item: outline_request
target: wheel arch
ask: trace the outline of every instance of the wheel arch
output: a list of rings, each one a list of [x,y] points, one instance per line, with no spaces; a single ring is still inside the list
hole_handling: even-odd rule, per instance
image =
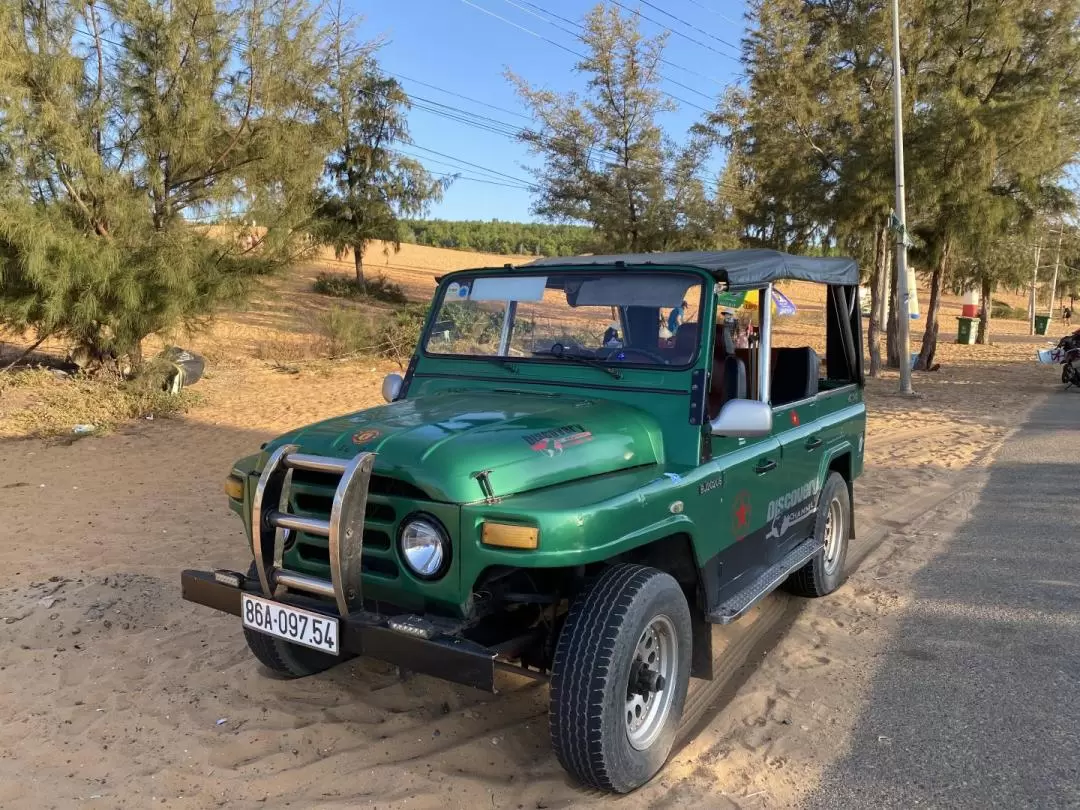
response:
[[[830,473],[835,472],[841,476],[847,485],[849,498],[849,539],[853,539],[855,535],[855,516],[853,482],[854,478],[853,463],[853,449],[848,441],[834,448],[823,458],[823,468],[819,477],[823,486]]]
[[[691,677],[709,680],[713,678],[713,657],[712,626],[705,618],[706,593],[704,580],[705,570],[700,567],[694,549],[693,537],[687,530],[670,533],[629,549],[610,562],[629,562],[651,567],[669,574],[678,582],[683,591],[690,609],[692,626]]]

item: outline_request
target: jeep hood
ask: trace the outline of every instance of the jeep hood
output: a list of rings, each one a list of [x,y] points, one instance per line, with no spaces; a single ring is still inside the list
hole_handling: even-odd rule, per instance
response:
[[[663,463],[664,455],[660,427],[654,418],[639,409],[608,400],[525,393],[480,391],[437,394],[398,402],[320,422],[280,436],[265,447],[267,453],[286,443],[298,444],[304,453],[348,458],[363,450],[377,453],[374,473],[413,483],[438,501],[464,503],[481,500],[485,495],[475,474],[485,471],[494,497],[501,497],[638,466]]]

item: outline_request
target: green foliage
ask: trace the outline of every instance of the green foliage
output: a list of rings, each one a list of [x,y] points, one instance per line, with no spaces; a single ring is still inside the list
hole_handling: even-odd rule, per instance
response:
[[[881,230],[893,203],[892,89],[894,80],[903,79],[908,234],[916,240],[912,263],[930,272],[931,290],[921,362],[931,364],[936,340],[938,307],[944,282],[961,274],[981,286],[1010,282],[1017,266],[1000,244],[1028,236],[1040,216],[1066,210],[1070,201],[1058,185],[1080,151],[1080,76],[1074,70],[1080,56],[1080,2],[1070,0],[976,0],[972,2],[916,0],[901,3],[901,65],[895,71],[891,51],[891,6],[870,0],[836,3],[826,0],[755,0],[750,10],[755,23],[744,47],[748,78],[746,89],[731,93],[714,123],[724,133],[739,167],[738,186],[749,194],[736,213],[751,242],[796,250],[817,243],[835,244],[880,268],[886,267]]]
[[[338,358],[350,355],[372,356],[392,360],[403,368],[407,363],[419,341],[427,313],[427,305],[411,304],[391,311],[379,309],[366,309],[362,310],[340,307],[333,308],[322,318],[321,327],[327,342],[327,350],[330,357]]]
[[[336,273],[319,273],[313,286],[314,292],[335,297],[374,301],[393,304],[407,303],[407,298],[401,286],[381,277],[366,280],[364,284],[358,284],[355,278],[349,278]]]
[[[243,299],[253,279],[287,265],[302,248],[295,237],[324,157],[316,115],[323,49],[317,12],[304,0],[284,0],[269,7],[215,0],[131,0],[72,5],[32,1],[0,5],[0,226],[0,325],[66,338],[92,357],[140,357],[143,337],[182,324],[197,325],[222,305]],[[191,222],[208,215],[226,223],[216,234]],[[241,224],[257,220],[258,232]]]
[[[508,255],[569,256],[592,252],[596,240],[591,228],[582,226],[508,222],[496,220],[484,221],[409,220],[400,222],[400,241],[414,244]]]
[[[324,94],[325,120],[333,147],[324,167],[324,184],[315,194],[315,213],[307,229],[318,243],[332,247],[340,260],[349,250],[353,254],[357,284],[364,285],[363,249],[370,240],[380,240],[396,250],[400,248],[398,219],[422,215],[430,203],[440,200],[449,180],[436,179],[417,161],[396,150],[394,145],[410,143],[406,118],[410,100],[396,80],[383,75],[367,49],[353,47],[347,38],[351,26],[338,15],[335,19],[327,86]]]
[[[556,93],[529,85],[523,78],[507,73],[523,101],[530,107],[540,126],[524,131],[521,138],[543,161],[542,167],[533,172],[539,191],[532,211],[551,221],[588,223],[595,232],[599,248],[612,252],[670,250],[713,245],[716,216],[711,194],[701,176],[712,145],[711,134],[699,127],[692,131],[685,146],[679,147],[665,137],[657,119],[674,108],[658,87],[665,36],[649,39],[640,35],[637,16],[623,17],[618,10],[599,5],[586,16],[581,41],[587,55],[574,68],[586,78],[586,95]]]
[[[440,323],[448,323],[452,326],[451,331],[454,338],[471,344],[487,345],[497,341],[502,329],[503,311],[492,311],[484,308],[473,302],[455,302],[444,305],[440,313]]]
[[[1027,311],[1023,308],[1015,308],[1011,306],[1006,302],[995,299],[992,301],[991,314],[992,318],[998,318],[1018,320],[1026,320],[1028,316]]]

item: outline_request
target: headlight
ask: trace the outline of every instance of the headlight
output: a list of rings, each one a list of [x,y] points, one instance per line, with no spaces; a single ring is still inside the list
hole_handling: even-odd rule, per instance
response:
[[[450,560],[450,546],[444,530],[436,520],[426,516],[406,520],[401,529],[399,537],[400,553],[406,564],[416,576],[425,579],[436,578],[445,572]]]

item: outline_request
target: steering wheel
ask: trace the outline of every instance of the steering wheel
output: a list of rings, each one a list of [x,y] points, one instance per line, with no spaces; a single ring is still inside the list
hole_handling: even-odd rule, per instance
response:
[[[629,353],[639,355],[659,364],[663,365],[667,365],[668,361],[663,357],[657,353],[645,349],[633,347],[614,348],[605,356],[604,360],[609,361],[613,360],[617,354],[622,353],[624,356]]]

